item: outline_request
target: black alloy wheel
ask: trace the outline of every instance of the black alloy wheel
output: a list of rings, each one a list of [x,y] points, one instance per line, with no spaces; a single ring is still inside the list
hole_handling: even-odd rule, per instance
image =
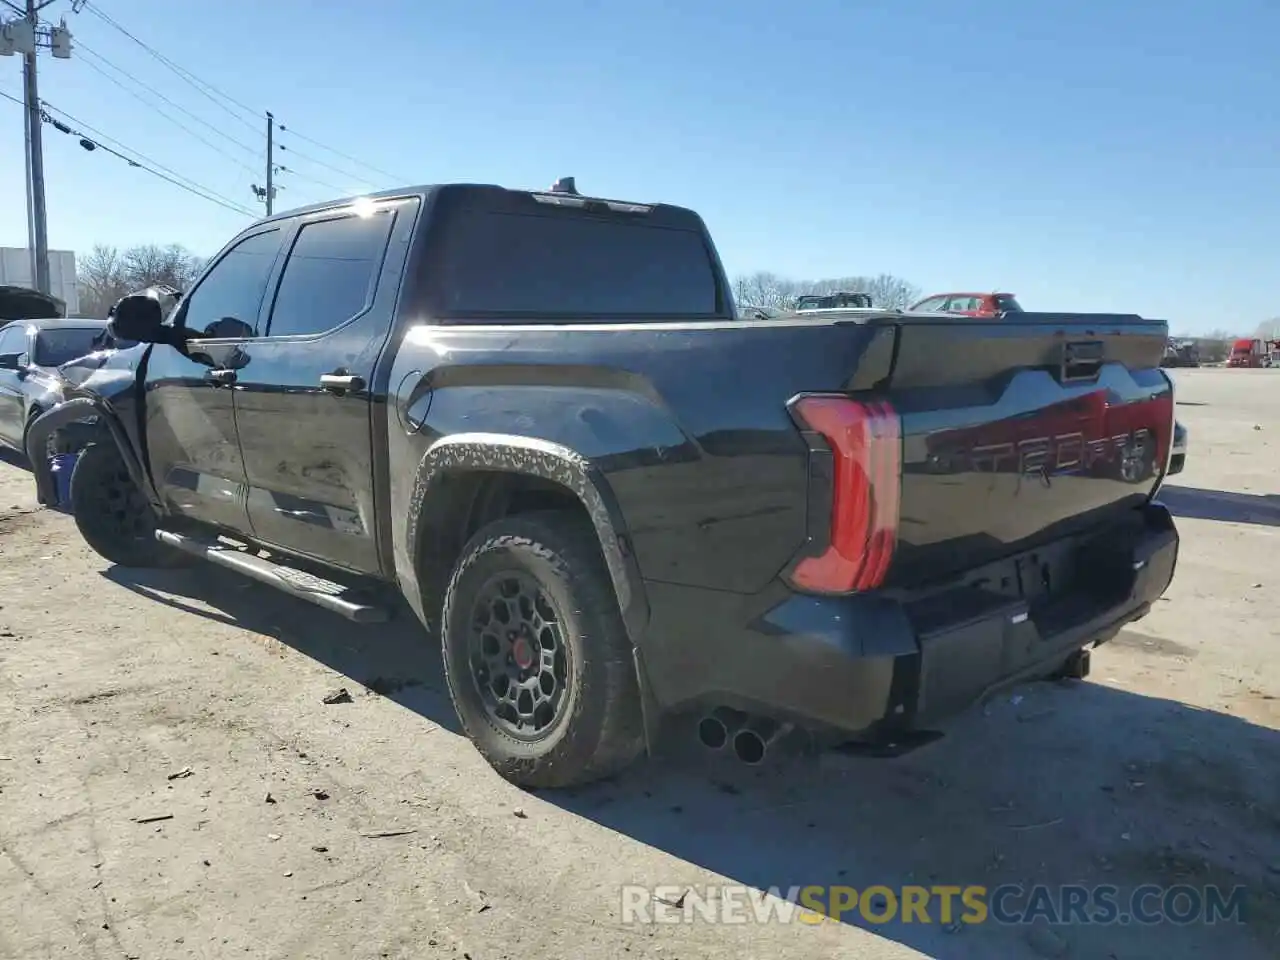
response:
[[[441,643],[446,683],[463,730],[493,768],[512,783],[530,788],[556,788],[580,785],[618,773],[644,750],[644,729],[634,653],[594,528],[586,517],[575,510],[553,510],[503,517],[482,527],[462,550],[445,593],[441,617]]]
[[[527,572],[517,571],[495,575],[481,587],[473,600],[470,642],[472,678],[490,719],[509,734],[523,740],[536,740],[546,735],[563,718],[567,678],[570,674],[569,652],[563,638],[563,620],[545,591]]]

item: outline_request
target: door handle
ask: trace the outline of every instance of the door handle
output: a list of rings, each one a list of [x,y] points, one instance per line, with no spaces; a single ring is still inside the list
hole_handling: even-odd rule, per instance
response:
[[[237,381],[237,374],[235,370],[224,368],[217,368],[207,372],[206,378],[219,386],[233,384]]]
[[[363,389],[365,385],[364,379],[356,375],[333,373],[321,375],[320,384],[323,389],[340,394],[349,391],[358,391]]]

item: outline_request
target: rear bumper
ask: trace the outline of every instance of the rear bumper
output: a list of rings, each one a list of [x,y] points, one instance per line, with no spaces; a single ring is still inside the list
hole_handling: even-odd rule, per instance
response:
[[[770,598],[745,598],[658,584],[648,584],[653,619],[641,648],[646,677],[657,703],[666,710],[727,705],[814,729],[856,734],[926,726],[953,716],[1003,686],[1053,672],[1076,652],[1107,641],[1128,623],[1145,615],[1174,577],[1179,540],[1171,515],[1155,502],[1142,509],[1135,529],[1070,545],[1088,552],[1080,563],[1086,585],[1053,602],[993,594],[974,586],[992,574],[982,569],[925,597],[862,596],[823,598],[786,593]],[[1039,548],[1038,554],[1068,551],[1066,542]]]

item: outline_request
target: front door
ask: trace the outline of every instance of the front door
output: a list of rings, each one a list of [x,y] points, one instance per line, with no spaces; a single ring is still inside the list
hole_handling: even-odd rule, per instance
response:
[[[417,201],[380,203],[373,211],[354,212],[350,207],[313,214],[299,223],[266,310],[266,335],[245,345],[246,362],[239,375],[236,392],[236,416],[248,487],[246,505],[256,539],[357,572],[375,574],[380,570],[374,503],[372,425],[375,364],[388,338]]]
[[[236,239],[217,258],[179,305],[172,322],[192,335],[186,354],[164,344],[152,347],[146,377],[146,433],[151,473],[161,497],[175,513],[237,532],[248,532],[245,498],[245,469],[237,437],[233,399],[237,377],[247,362],[244,348],[258,333],[259,314],[267,284],[273,273],[285,230],[275,225]]]
[[[20,447],[23,441],[25,406],[24,375],[19,371],[0,368],[0,441],[14,447]],[[0,331],[0,354],[23,354],[29,351],[29,335],[26,323],[16,322]]]

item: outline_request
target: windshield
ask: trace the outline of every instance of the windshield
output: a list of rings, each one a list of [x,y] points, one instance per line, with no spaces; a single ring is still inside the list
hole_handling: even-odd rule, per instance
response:
[[[100,340],[106,332],[101,328],[93,327],[72,327],[42,329],[37,336],[32,362],[39,366],[56,367],[102,348]]]
[[[113,339],[108,329],[105,327],[97,332],[93,341],[93,351],[109,349],[127,349],[137,345],[140,341],[125,339]]]
[[[1000,295],[996,297],[997,309],[1005,313],[1010,313],[1023,312],[1023,309],[1015,298],[1010,295]]]

